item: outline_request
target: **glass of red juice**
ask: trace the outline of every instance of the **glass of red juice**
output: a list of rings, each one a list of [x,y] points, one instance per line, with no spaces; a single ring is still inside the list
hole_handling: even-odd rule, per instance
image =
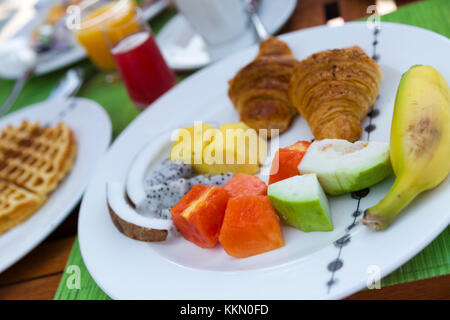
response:
[[[126,23],[134,23],[140,26],[135,32],[122,36],[117,33],[127,29],[122,26],[118,27],[116,33],[113,28],[108,28],[107,32],[103,32],[104,35],[111,48],[111,53],[114,58],[117,69],[126,88],[130,98],[138,108],[143,109],[148,106],[176,84],[175,74],[167,65],[158,47],[154,36],[145,20],[142,16],[140,10],[136,8],[134,19],[137,19],[138,24],[134,21],[129,21]]]

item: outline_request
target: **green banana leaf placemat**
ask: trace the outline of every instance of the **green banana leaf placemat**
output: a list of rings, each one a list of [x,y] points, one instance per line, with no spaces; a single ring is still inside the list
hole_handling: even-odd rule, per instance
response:
[[[114,138],[118,135],[139,113],[127,96],[126,92],[122,84],[118,82],[112,84],[105,82],[105,73],[98,73],[89,61],[85,60],[76,65],[84,69],[89,79],[80,92],[80,96],[87,97],[98,102],[105,108],[112,120]],[[432,277],[450,273],[450,228],[448,228],[426,248],[403,266],[382,280],[382,286]],[[403,7],[395,12],[382,17],[382,21],[390,21],[414,25],[435,31],[450,38],[450,2],[446,0],[430,0]],[[83,262],[77,240],[72,249],[66,268],[54,299],[110,299],[107,295],[100,289],[91,277]],[[44,100],[58,81],[64,74],[67,68],[50,74],[34,78],[29,81],[11,111],[16,110],[30,104]],[[176,13],[172,10],[166,10],[150,22],[156,34],[166,22]],[[4,102],[13,85],[13,81],[0,80],[0,99]],[[78,277],[73,277],[75,272],[79,274],[80,284],[75,281]],[[184,77],[180,76],[179,81]]]

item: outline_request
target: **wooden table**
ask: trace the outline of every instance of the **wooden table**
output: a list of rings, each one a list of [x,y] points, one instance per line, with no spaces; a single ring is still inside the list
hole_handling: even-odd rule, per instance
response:
[[[53,299],[55,293],[59,283],[77,233],[78,208],[76,208],[60,227],[56,230],[41,244],[20,261],[0,275],[0,299]],[[367,7],[375,2],[372,0],[299,0],[297,7],[292,17],[283,29],[282,33],[290,31],[324,24],[331,19],[342,17],[344,21],[354,20],[365,16]],[[352,295],[347,299],[450,299],[450,275],[390,286],[376,290],[366,290]],[[397,7],[418,0],[396,0]]]

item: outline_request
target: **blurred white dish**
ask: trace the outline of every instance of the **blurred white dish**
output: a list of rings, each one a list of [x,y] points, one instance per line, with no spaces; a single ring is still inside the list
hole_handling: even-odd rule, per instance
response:
[[[181,14],[187,19],[194,30],[201,35],[208,45],[217,45],[230,41],[245,31],[247,25],[248,17],[244,7],[242,0],[229,0],[225,1],[221,0],[173,0]]]
[[[29,51],[28,37],[22,34],[20,37],[12,38],[1,43],[0,46],[0,78],[12,79],[16,79],[20,77],[26,69],[28,65],[28,57],[22,57],[18,52],[24,51]],[[43,56],[39,58],[41,62],[37,65],[35,73],[36,75],[45,74],[65,67],[75,63],[86,57],[86,51],[73,39],[74,46],[64,51],[51,51],[42,55]],[[166,0],[161,0],[143,9],[143,15],[147,21],[148,20],[155,16],[168,6]]]
[[[174,18],[169,21],[159,33],[157,37],[158,44],[168,64],[172,69],[179,70],[189,70],[201,68],[230,54],[250,46],[258,41],[251,25],[248,23],[246,30],[239,36],[226,43],[212,46],[207,44],[201,36],[193,30],[190,24],[182,14],[177,14]],[[258,13],[265,27],[270,34],[274,34],[288,21],[296,6],[298,0],[279,0],[275,1],[267,0],[261,0]]]

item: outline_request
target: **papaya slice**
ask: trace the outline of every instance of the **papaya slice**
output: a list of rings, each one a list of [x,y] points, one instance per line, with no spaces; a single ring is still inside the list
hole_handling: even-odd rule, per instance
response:
[[[238,258],[244,258],[252,256],[276,249],[284,246],[284,242],[281,230],[279,219],[268,197],[266,196],[249,196],[245,197],[240,197],[229,199],[219,238],[221,244],[228,255]]]
[[[223,187],[214,186],[194,185],[190,191],[170,210],[174,224],[178,228],[185,239],[192,242],[198,246],[204,248],[210,248],[216,245],[218,241],[219,234],[229,197],[227,192]]]
[[[231,198],[246,196],[250,196],[267,195],[267,185],[259,178],[249,174],[241,173],[236,175],[229,181],[224,185],[225,190],[226,190]]]
[[[277,152],[272,162],[271,170],[269,180],[269,185],[276,182],[286,179],[299,174],[298,166],[303,158],[307,150],[311,143],[307,141],[299,141],[292,145],[285,148],[280,148]]]

